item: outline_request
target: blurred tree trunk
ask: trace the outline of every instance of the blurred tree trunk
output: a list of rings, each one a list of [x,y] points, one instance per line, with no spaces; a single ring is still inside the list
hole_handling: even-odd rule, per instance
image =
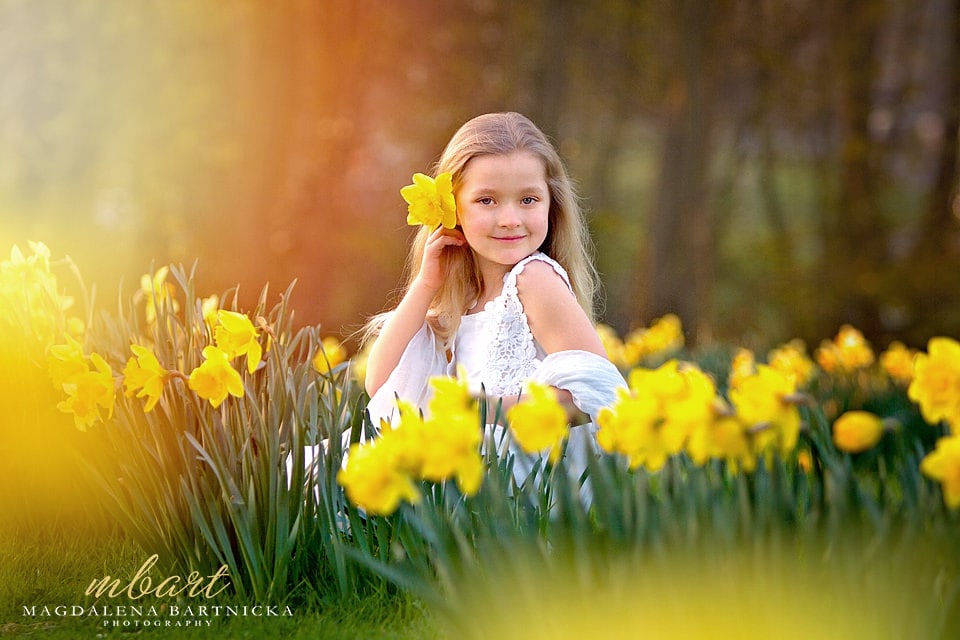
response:
[[[878,71],[876,50],[877,30],[885,6],[874,2],[862,3],[854,0],[832,5],[829,26],[837,30],[832,35],[833,48],[830,53],[837,123],[841,137],[836,161],[837,189],[835,201],[824,210],[823,241],[824,252],[819,279],[820,290],[831,295],[824,296],[821,335],[831,335],[841,322],[853,323],[871,336],[880,332],[877,294],[880,286],[880,270],[886,259],[887,229],[874,196],[878,187],[874,164],[875,152],[869,130],[869,120],[872,107],[872,91]]]
[[[688,330],[688,341],[692,344],[709,339],[709,310],[711,301],[713,268],[712,223],[707,203],[707,173],[710,144],[710,110],[709,87],[711,76],[708,58],[712,4],[683,0],[680,4],[679,52],[680,64],[667,88],[659,194],[651,225],[650,304],[641,317],[649,319],[668,313],[676,313]]]
[[[947,90],[943,120],[944,126],[938,165],[929,203],[921,222],[921,250],[937,252],[950,250],[955,241],[957,218],[960,208],[957,201],[958,147],[960,143],[960,45],[960,2],[953,0],[947,9],[944,23],[949,35],[942,41],[948,50],[942,53],[946,66],[944,77]]]
[[[960,143],[960,3],[956,0],[933,0],[933,23],[946,30],[939,38],[928,38],[936,47],[929,55],[940,62],[940,67],[929,74],[927,81],[935,85],[926,89],[942,96],[942,131],[937,142],[931,188],[925,209],[920,212],[916,231],[917,241],[904,266],[903,287],[910,292],[910,307],[909,322],[913,340],[919,344],[934,333],[951,333],[942,327],[953,327],[955,332],[960,324],[960,306],[957,301],[960,288],[960,196],[958,192],[958,147]]]
[[[561,118],[569,73],[567,61],[568,55],[572,48],[573,30],[576,26],[575,6],[573,0],[555,0],[542,3],[540,23],[540,48],[534,78],[536,99],[533,106],[532,113],[528,114],[546,134],[555,140],[559,139],[561,131]]]

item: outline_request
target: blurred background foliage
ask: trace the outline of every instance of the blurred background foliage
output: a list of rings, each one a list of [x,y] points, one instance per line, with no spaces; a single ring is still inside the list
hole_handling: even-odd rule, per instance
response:
[[[690,344],[729,341],[759,349],[796,336],[814,344],[851,322],[880,348],[895,337],[920,347],[934,334],[960,335],[960,204],[957,199],[957,156],[960,103],[960,0],[662,0],[532,1],[214,0],[0,0],[0,246],[43,240],[55,255],[69,254],[98,289],[99,300],[112,305],[119,285],[129,294],[150,264],[198,262],[198,294],[219,292],[237,283],[250,308],[265,281],[279,294],[294,277],[298,323],[321,324],[326,333],[350,332],[386,305],[399,280],[409,235],[399,190],[415,171],[427,171],[459,124],[484,111],[518,110],[532,117],[556,143],[577,182],[591,222],[606,290],[605,321],[622,332],[671,311],[680,315]]]

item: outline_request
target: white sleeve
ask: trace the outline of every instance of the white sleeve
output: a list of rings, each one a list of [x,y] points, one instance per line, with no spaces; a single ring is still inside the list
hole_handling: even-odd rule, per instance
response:
[[[391,420],[396,411],[396,398],[411,402],[421,408],[425,407],[431,391],[428,381],[432,376],[441,376],[447,374],[447,363],[444,353],[438,348],[435,334],[426,322],[410,341],[403,353],[399,362],[386,381],[371,398],[367,406],[374,429],[379,429],[382,419]]]
[[[531,376],[532,380],[569,391],[573,398],[574,404],[594,420],[600,408],[613,404],[616,398],[616,388],[626,387],[626,383],[621,373],[609,360],[591,352],[576,350],[566,350],[553,353],[546,356]]]

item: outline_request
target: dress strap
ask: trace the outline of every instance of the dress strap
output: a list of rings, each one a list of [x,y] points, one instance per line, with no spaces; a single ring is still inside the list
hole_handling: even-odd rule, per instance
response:
[[[538,251],[519,261],[504,278],[505,286],[515,290],[517,278],[527,264],[533,261],[540,261],[549,264],[554,270],[564,281],[572,292],[572,287],[568,275],[565,270],[560,264],[550,257],[543,253]]]

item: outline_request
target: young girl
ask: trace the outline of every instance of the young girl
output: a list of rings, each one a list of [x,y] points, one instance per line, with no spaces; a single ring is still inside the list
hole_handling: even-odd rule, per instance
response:
[[[493,416],[497,403],[502,402],[501,415],[522,396],[524,382],[533,380],[554,386],[571,417],[581,412],[590,417],[614,400],[614,389],[625,381],[608,359],[594,328],[593,305],[598,280],[588,255],[589,236],[572,187],[559,156],[542,132],[527,118],[514,112],[481,115],[464,124],[449,142],[436,167],[437,174],[450,172],[456,204],[457,225],[454,229],[422,227],[411,248],[403,296],[396,309],[373,320],[379,331],[369,354],[365,384],[371,398],[368,408],[374,426],[394,415],[396,397],[411,401],[425,411],[430,391],[427,379],[436,375],[454,375],[462,366],[473,391],[485,393]]]

